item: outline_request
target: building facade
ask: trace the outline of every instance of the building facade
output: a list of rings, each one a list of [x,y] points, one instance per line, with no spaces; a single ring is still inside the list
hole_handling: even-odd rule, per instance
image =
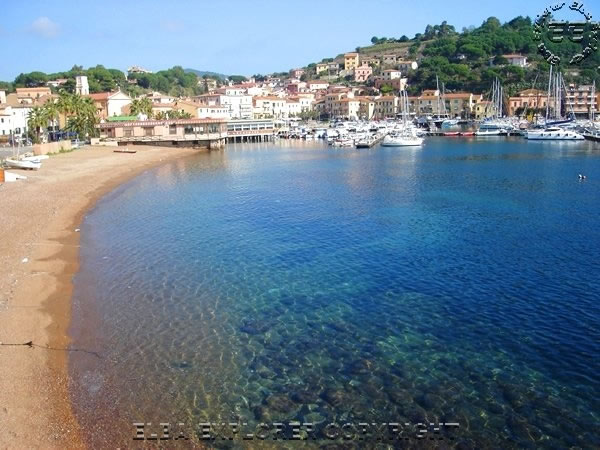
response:
[[[582,85],[568,84],[566,91],[566,99],[565,104],[567,113],[574,112],[577,117],[582,118],[588,118],[593,111],[594,115],[598,110],[598,106],[597,102],[598,98],[592,85]]]
[[[548,100],[547,93],[543,91],[534,89],[528,89],[520,92],[517,96],[508,98],[508,115],[511,116],[521,115],[531,109],[536,110],[545,110],[547,105]],[[553,99],[551,99],[551,103],[553,103]]]
[[[373,72],[373,71],[372,67],[366,64],[362,64],[361,66],[355,68],[354,71],[354,81],[356,82],[363,83],[367,81],[371,76]]]
[[[359,66],[359,53],[353,52],[349,52],[351,53],[346,53],[344,56],[344,69],[347,73],[352,71]]]
[[[89,94],[89,97],[94,101],[98,115],[101,119],[108,117],[119,116],[123,114],[123,108],[131,104],[132,100],[128,95],[120,91],[114,92],[106,92],[93,94]]]

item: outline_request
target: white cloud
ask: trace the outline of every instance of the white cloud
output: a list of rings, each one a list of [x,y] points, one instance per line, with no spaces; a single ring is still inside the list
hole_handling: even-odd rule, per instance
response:
[[[54,38],[59,34],[60,30],[60,26],[47,17],[40,17],[33,21],[29,28],[29,31],[42,37],[47,38]]]

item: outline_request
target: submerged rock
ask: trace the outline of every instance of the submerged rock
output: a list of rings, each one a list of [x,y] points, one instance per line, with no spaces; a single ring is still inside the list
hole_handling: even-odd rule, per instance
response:
[[[348,398],[346,393],[342,390],[338,390],[330,388],[325,391],[322,396],[323,399],[333,406],[337,407],[347,403]]]
[[[288,413],[296,409],[296,405],[287,395],[283,394],[273,394],[267,398],[266,402],[269,407],[274,410],[279,412]]]
[[[365,374],[371,373],[374,368],[374,364],[371,360],[365,359],[360,359],[353,362],[349,367],[349,372],[356,375]]]
[[[248,334],[253,335],[261,334],[267,331],[269,328],[268,324],[260,321],[254,320],[245,320],[240,328],[240,332],[241,331]]]
[[[292,393],[291,397],[294,402],[301,404],[315,404],[318,399],[318,393],[313,391],[305,390],[301,391],[296,391]]]

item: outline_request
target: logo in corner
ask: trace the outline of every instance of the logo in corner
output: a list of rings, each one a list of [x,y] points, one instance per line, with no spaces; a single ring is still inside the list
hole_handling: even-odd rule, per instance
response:
[[[533,33],[534,40],[539,41],[538,51],[545,59],[549,64],[556,65],[560,63],[561,58],[550,50],[542,40],[546,36],[550,42],[557,44],[562,43],[566,37],[573,43],[580,44],[582,51],[572,56],[568,64],[578,64],[598,50],[598,34],[600,30],[600,23],[591,21],[592,15],[585,11],[583,3],[574,2],[567,8],[580,14],[582,20],[577,22],[561,21],[554,20],[553,14],[561,10],[566,7],[566,3],[557,4],[546,8],[542,14],[537,16],[533,26]]]

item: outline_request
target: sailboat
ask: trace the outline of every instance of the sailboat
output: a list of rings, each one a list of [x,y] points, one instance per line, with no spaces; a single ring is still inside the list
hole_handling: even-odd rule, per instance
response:
[[[589,118],[590,126],[586,128],[583,134],[585,139],[600,142],[600,127],[597,126],[595,120],[595,104],[591,103],[590,112]],[[592,86],[592,90],[591,99],[595,98],[596,94],[595,85],[595,79]]]
[[[386,135],[381,145],[388,147],[422,146],[424,139],[416,135],[416,131],[412,125],[408,123],[407,117],[409,108],[407,93],[405,89],[402,93],[402,105],[403,127],[399,133],[394,133]]]
[[[573,130],[567,130],[560,127],[573,122],[574,113],[571,110],[571,117],[567,119],[561,118],[563,88],[566,93],[566,87],[561,73],[559,72],[553,75],[553,67],[551,64],[547,95],[545,128],[539,129],[534,129],[528,130],[525,134],[525,138],[529,140],[560,141],[578,141],[586,139],[583,135]],[[552,113],[554,117],[550,117]]]
[[[500,120],[503,114],[503,89],[498,78],[496,78],[493,83],[492,88],[492,98],[489,112],[492,114],[482,121],[478,129],[475,133],[476,136],[498,136],[506,132],[511,127],[506,123]]]
[[[13,146],[13,156],[4,160],[4,163],[8,168],[19,169],[37,170],[41,168],[41,160],[37,157],[20,157],[20,143],[15,151]]]

